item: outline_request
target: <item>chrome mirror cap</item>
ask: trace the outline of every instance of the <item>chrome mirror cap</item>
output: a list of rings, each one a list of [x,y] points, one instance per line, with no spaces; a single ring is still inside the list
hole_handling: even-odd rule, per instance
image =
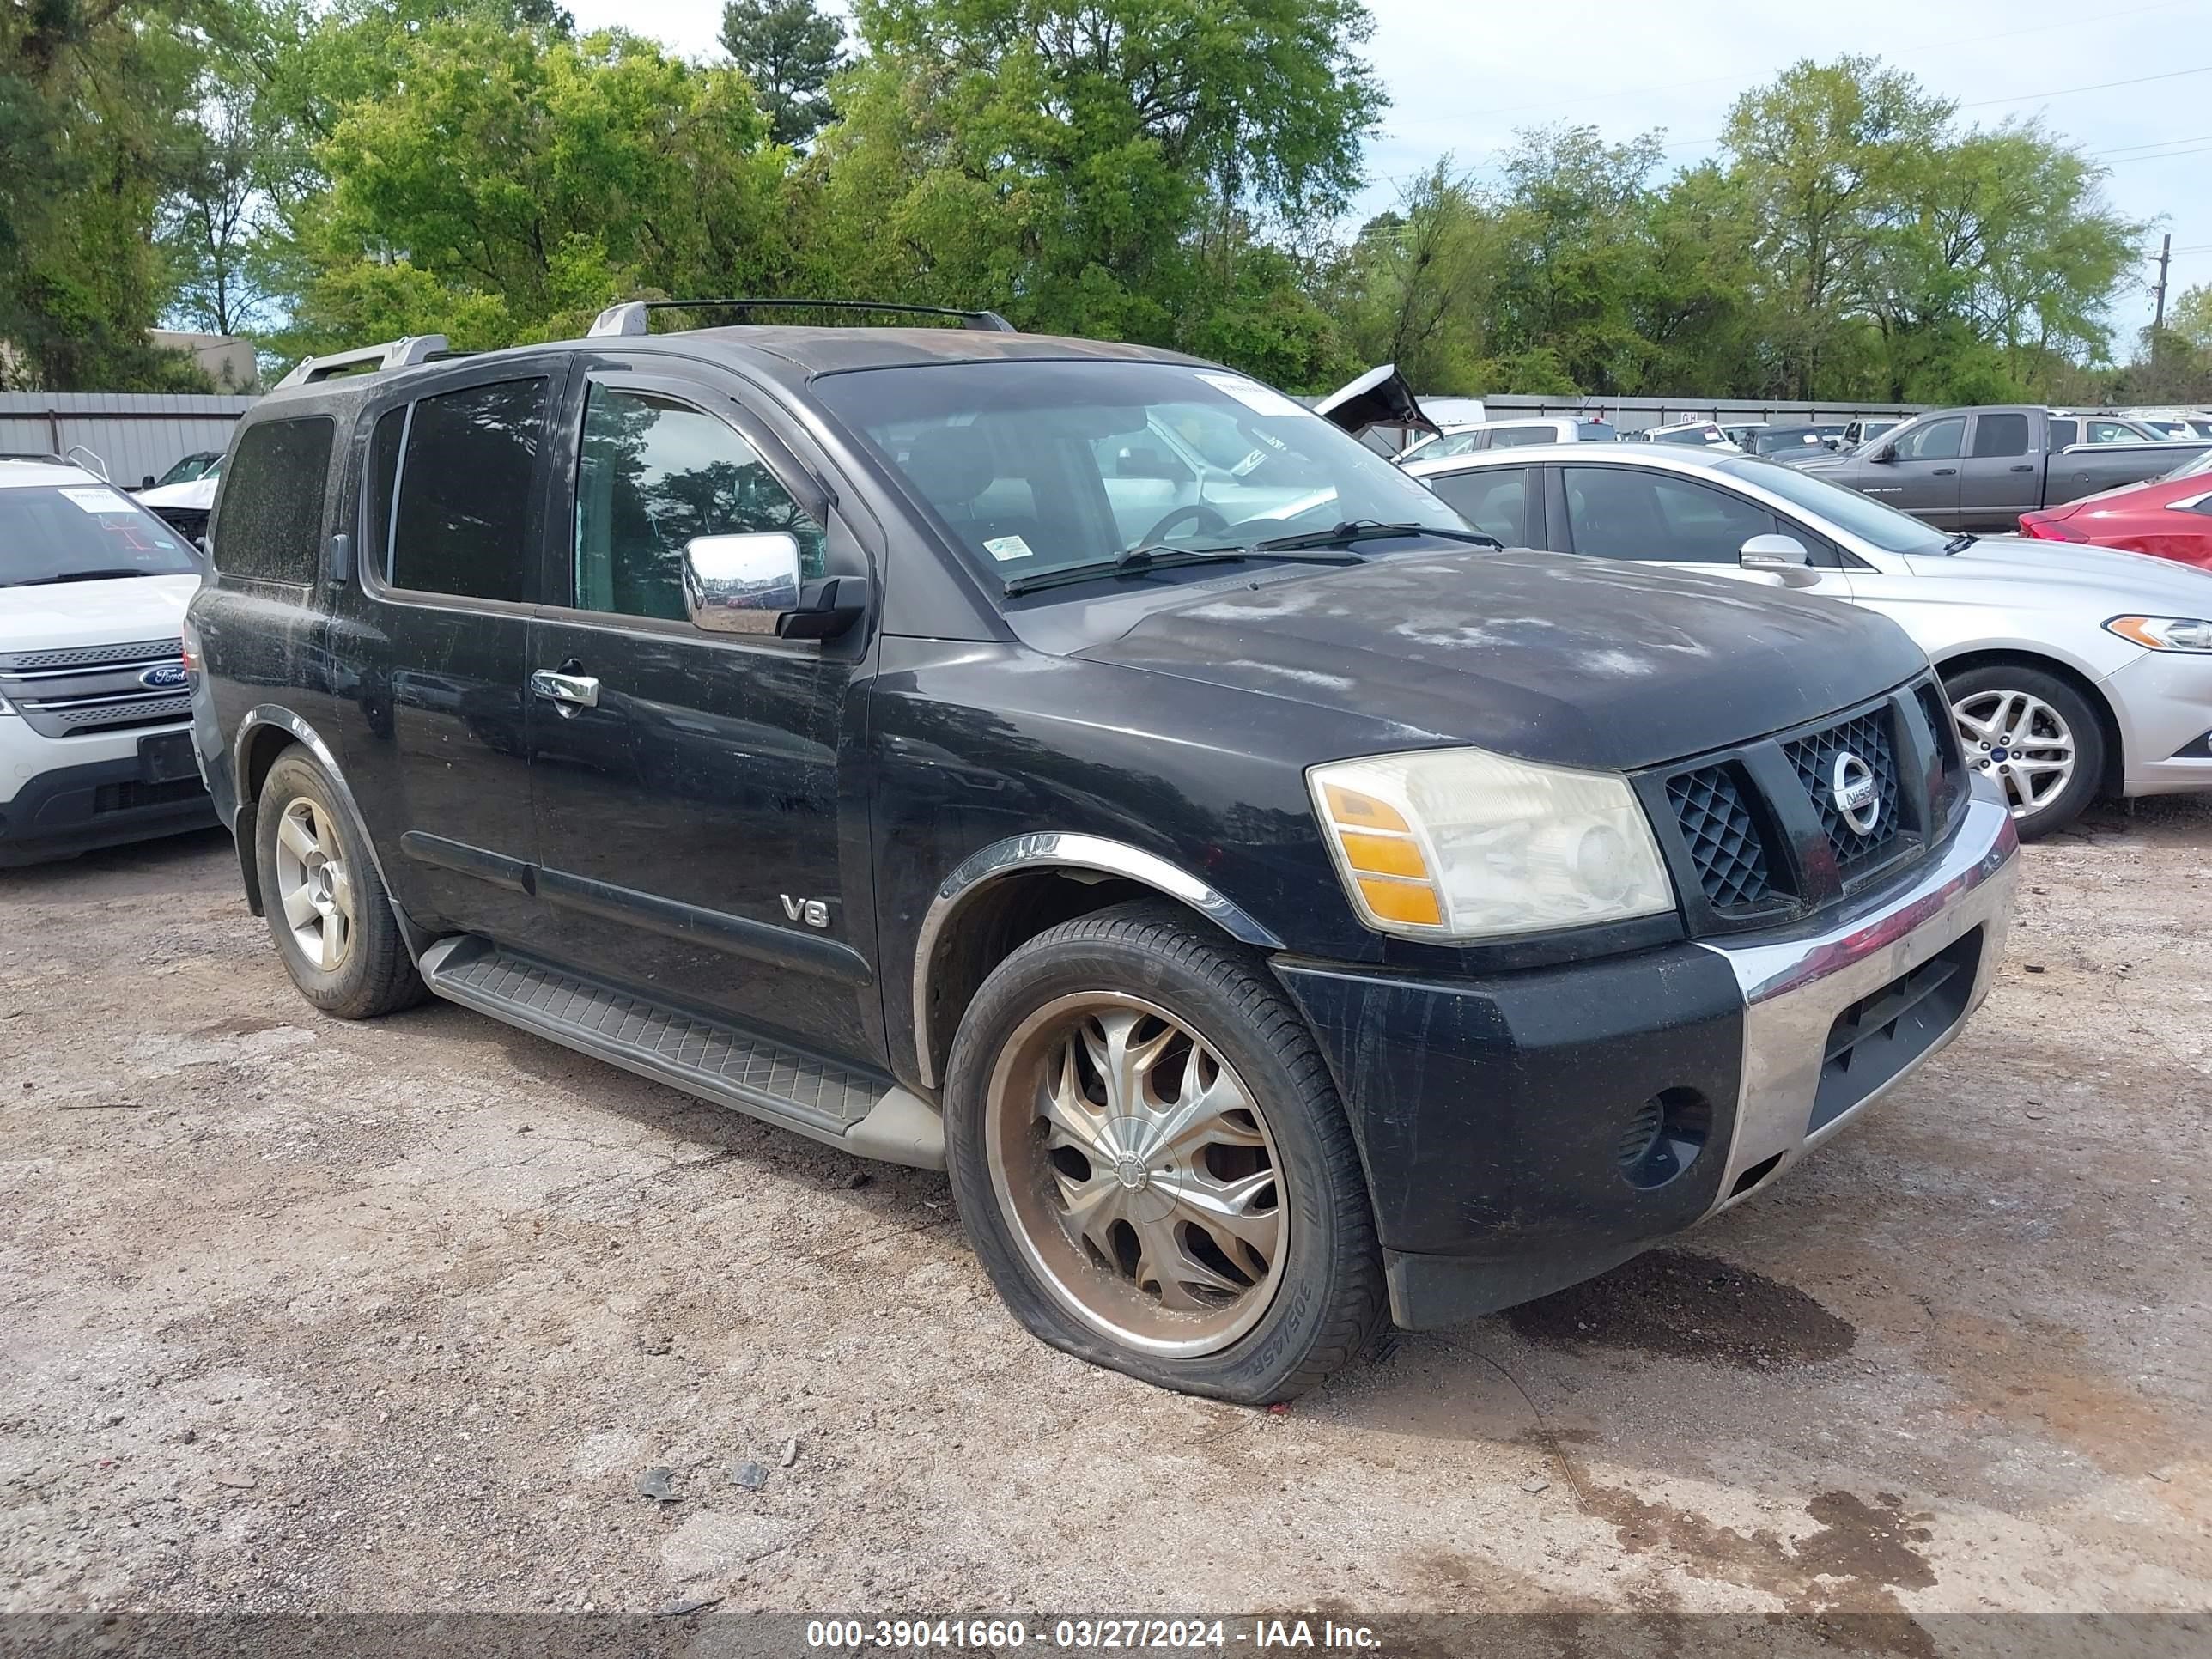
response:
[[[682,584],[687,616],[702,631],[775,635],[780,617],[798,609],[801,602],[799,546],[793,535],[779,532],[698,537],[686,544],[682,561]]]

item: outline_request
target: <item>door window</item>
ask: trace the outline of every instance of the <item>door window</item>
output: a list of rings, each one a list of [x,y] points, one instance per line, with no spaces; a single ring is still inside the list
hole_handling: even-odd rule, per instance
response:
[[[2086,422],[2087,441],[2093,444],[2124,443],[2142,441],[2141,434],[2129,426],[2118,421],[2104,420],[2091,420]]]
[[[2055,451],[2079,442],[2077,422],[2070,419],[2053,419],[2048,422],[2048,436],[2051,446]]]
[[[797,504],[750,443],[723,421],[661,394],[594,385],[589,388],[583,426],[574,531],[574,604],[578,608],[622,615],[682,620],[685,616],[681,575],[684,550],[695,537],[784,532],[799,541],[802,575],[812,579],[824,573],[823,529]]]
[[[546,419],[549,384],[543,377],[487,384],[422,398],[415,404],[407,428],[394,507],[388,579],[395,587],[494,600],[519,601],[526,597],[531,550],[532,486]]]
[[[1906,432],[1896,440],[1896,459],[1901,461],[1921,460],[1924,461],[1956,459],[1960,456],[1965,426],[1964,417],[1952,417],[1932,422]]]
[[[2027,454],[2029,444],[2029,421],[2024,413],[1990,413],[1978,416],[1976,420],[1972,453],[1977,459],[2007,458]]]
[[[1691,480],[1634,469],[1571,466],[1565,470],[1568,513],[1575,550],[1579,554],[1655,562],[1735,564],[1746,540],[1774,531],[1774,520],[1764,508]]]
[[[1472,525],[1509,546],[1527,545],[1528,489],[1531,469],[1522,465],[1468,471],[1427,480],[1431,489]]]

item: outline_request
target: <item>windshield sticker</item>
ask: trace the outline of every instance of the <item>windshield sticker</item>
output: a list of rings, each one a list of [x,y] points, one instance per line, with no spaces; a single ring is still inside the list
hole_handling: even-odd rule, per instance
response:
[[[59,493],[87,513],[95,514],[135,514],[137,509],[133,503],[110,489],[87,487],[63,487]]]
[[[1005,562],[1031,556],[1032,550],[1021,536],[1012,535],[985,540],[982,544],[984,549],[995,561]]]
[[[1231,470],[1232,476],[1241,479],[1267,459],[1266,450],[1254,449]]]
[[[1256,414],[1269,416],[1301,416],[1309,412],[1301,405],[1284,395],[1258,383],[1237,375],[1217,374],[1200,374],[1197,378],[1232,398]]]

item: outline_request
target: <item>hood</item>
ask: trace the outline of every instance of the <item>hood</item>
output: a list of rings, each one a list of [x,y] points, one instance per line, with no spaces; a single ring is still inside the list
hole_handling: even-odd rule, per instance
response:
[[[1383,364],[1370,371],[1314,404],[1314,411],[1356,437],[1376,427],[1400,428],[1434,434],[1439,430],[1423,411],[1408,383],[1392,364]]]
[[[133,498],[141,505],[153,510],[167,507],[208,511],[211,509],[221,479],[219,473],[176,484],[142,489]]]
[[[1988,537],[1954,555],[1914,555],[1907,560],[1916,578],[1942,581],[2006,581],[2027,599],[2043,599],[2069,611],[2105,606],[2107,616],[2125,611],[2212,617],[2212,574],[2169,559],[2090,544],[2009,537]]]
[[[16,587],[0,587],[0,651],[7,653],[150,641],[179,636],[185,608],[202,582],[197,573]]]
[[[1459,741],[1535,761],[1595,769],[1626,770],[1725,746],[1809,720],[1890,689],[1926,668],[1925,655],[1887,620],[1833,601],[1617,562],[1522,550],[1471,551],[1392,556],[1224,596],[1216,591],[1150,614],[1122,637],[1076,654],[1218,686],[1282,697],[1378,720],[1405,746]]]

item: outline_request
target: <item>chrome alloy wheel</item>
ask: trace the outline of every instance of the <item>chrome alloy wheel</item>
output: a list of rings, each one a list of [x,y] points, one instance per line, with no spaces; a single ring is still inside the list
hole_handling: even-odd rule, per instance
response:
[[[333,972],[343,963],[351,942],[355,921],[356,890],[348,874],[334,824],[314,800],[301,795],[286,805],[277,827],[275,856],[279,901],[295,943],[308,962],[324,972]]]
[[[989,1176],[1001,1212],[1025,1260],[1068,1313],[1109,1339],[1158,1356],[1210,1354],[1232,1344],[1256,1325],[1279,1291],[1291,1226],[1275,1146],[1261,1109],[1236,1073],[1203,1038],[1158,1006],[1123,994],[1099,991],[1060,996],[1027,1017],[1001,1051],[989,1083],[985,1132]]]
[[[2064,791],[2075,774],[2076,738],[2064,719],[2050,704],[2026,692],[2000,689],[1974,692],[1957,701],[1952,707],[1968,765],[1998,780],[2014,818],[2025,818],[2042,808]]]

